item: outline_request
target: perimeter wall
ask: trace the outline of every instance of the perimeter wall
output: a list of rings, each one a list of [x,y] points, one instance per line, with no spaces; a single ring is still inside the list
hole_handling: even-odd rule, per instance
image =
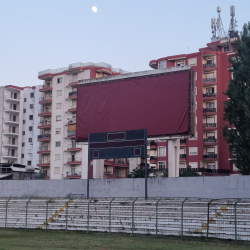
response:
[[[209,198],[250,198],[250,176],[228,176],[224,177],[190,177],[168,178],[148,178],[148,197],[186,197]],[[0,180],[0,197],[30,197],[34,198],[43,197],[68,197],[72,194],[84,194],[86,198],[87,180],[65,180]],[[144,190],[145,184],[144,179],[90,179],[90,197],[97,197],[101,198],[110,197],[144,197]]]

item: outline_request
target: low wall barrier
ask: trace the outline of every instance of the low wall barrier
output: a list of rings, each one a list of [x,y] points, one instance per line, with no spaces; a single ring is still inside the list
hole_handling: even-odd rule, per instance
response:
[[[92,231],[116,233],[142,234],[155,235],[168,235],[177,236],[181,238],[188,236],[195,237],[228,239],[237,241],[241,240],[250,241],[250,199],[218,199],[214,200],[210,199],[184,198],[158,198],[145,200],[140,198],[76,199],[62,199],[58,198],[48,199],[38,199],[0,198],[0,228],[18,228],[31,229],[38,228],[46,230],[71,230]]]

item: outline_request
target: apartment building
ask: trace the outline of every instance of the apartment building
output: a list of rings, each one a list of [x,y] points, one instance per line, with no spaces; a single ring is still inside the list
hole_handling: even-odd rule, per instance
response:
[[[78,79],[85,79],[105,77],[111,75],[123,74],[128,72],[117,68],[112,68],[108,63],[75,63],[63,68],[53,70],[51,69],[39,72],[38,78],[44,82],[39,88],[39,92],[42,94],[38,102],[40,107],[37,116],[39,119],[38,126],[33,129],[39,128],[40,132],[37,136],[38,147],[36,152],[39,156],[37,166],[41,167],[47,178],[54,179],[61,179],[66,178],[77,179],[81,178],[86,180],[87,176],[88,148],[86,144],[75,142],[76,121]],[[128,168],[128,164],[118,163],[114,159],[105,160],[106,173],[113,173],[113,168],[110,171],[110,166],[117,164],[122,168]],[[119,175],[119,169],[113,174]]]
[[[149,62],[150,67],[154,69],[160,69],[168,67],[181,67],[185,65],[190,65],[196,72],[195,78],[196,82],[196,136],[185,140],[181,140],[180,149],[180,168],[185,168],[189,165],[193,168],[197,169],[205,174],[211,172],[205,170],[210,169],[214,173],[221,174],[238,173],[237,170],[230,161],[231,156],[227,144],[222,135],[222,126],[226,123],[223,119],[223,113],[224,101],[228,98],[222,93],[226,91],[229,81],[232,76],[229,71],[230,65],[227,58],[234,55],[230,43],[233,43],[234,37],[230,39],[220,39],[207,44],[207,47],[199,49],[199,52],[165,57],[155,60]],[[155,163],[159,169],[162,163],[162,159],[158,158],[160,150],[160,142],[155,141],[151,147],[158,151],[158,154],[150,158],[150,164]]]

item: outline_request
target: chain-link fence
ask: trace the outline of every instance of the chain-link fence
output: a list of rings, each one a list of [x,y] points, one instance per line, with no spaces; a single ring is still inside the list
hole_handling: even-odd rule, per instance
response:
[[[33,228],[61,230],[74,230],[137,234],[162,235],[176,236],[181,238],[186,237],[218,238],[225,239],[250,241],[250,199],[219,199],[175,198],[156,198],[147,200],[139,198],[124,198],[66,199],[62,199],[58,198],[50,199],[38,199],[0,198],[0,228]]]

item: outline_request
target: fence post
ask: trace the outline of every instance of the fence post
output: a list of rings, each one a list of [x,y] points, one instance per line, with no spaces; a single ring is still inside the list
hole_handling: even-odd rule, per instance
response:
[[[6,203],[6,207],[5,220],[5,229],[7,226],[7,216],[8,204],[11,198],[9,198]]]
[[[71,197],[66,204],[67,208],[66,206],[66,226],[65,230],[67,231],[68,219],[68,207],[70,200],[71,202]]]
[[[46,230],[47,232],[48,218],[48,203],[50,203],[50,199],[49,199],[46,204]]]
[[[208,206],[207,217],[207,233],[206,240],[208,240],[209,226],[209,215],[210,203],[214,200],[212,199],[208,202]]]
[[[89,231],[89,213],[90,213],[89,209],[89,205],[91,201],[90,199],[88,202],[88,213],[87,217],[88,215],[87,220],[87,234]]]
[[[134,234],[134,205],[135,201],[139,198],[136,198],[132,203],[132,234]]]
[[[109,210],[109,234],[111,231],[111,205],[115,198],[114,198],[110,201]]]
[[[29,199],[26,203],[26,217],[25,226],[25,230],[27,230],[27,217],[28,207],[28,203],[29,203],[31,199],[29,197]]]
[[[188,199],[186,198],[185,198],[182,203],[181,206],[181,239],[183,239],[183,208],[184,202]]]
[[[158,204],[162,198],[161,196],[161,198],[157,200],[156,205],[156,237],[158,233]]]
[[[238,199],[235,203],[235,240],[237,243],[237,203],[241,201],[241,199]]]

